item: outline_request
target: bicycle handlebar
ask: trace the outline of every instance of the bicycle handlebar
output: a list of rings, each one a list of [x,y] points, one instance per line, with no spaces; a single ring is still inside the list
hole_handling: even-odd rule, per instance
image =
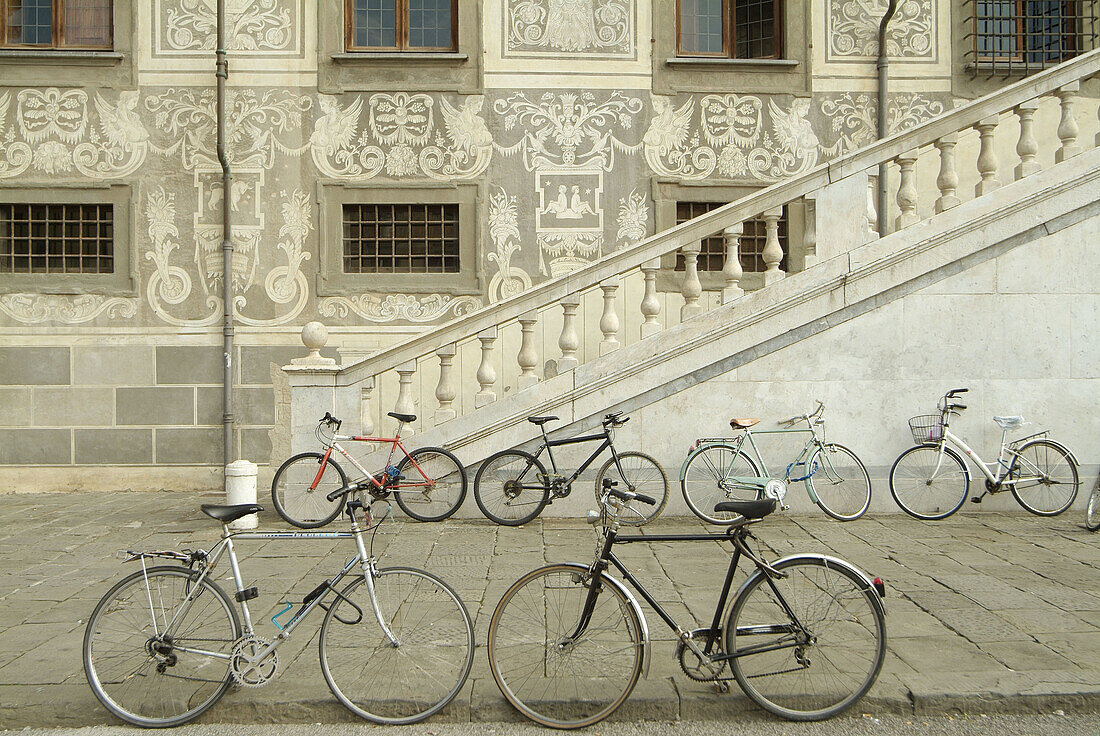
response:
[[[352,484],[341,488],[329,493],[326,497],[328,501],[332,502],[356,489],[357,484]]]
[[[334,425],[337,432],[342,424],[342,421],[334,417],[330,412],[326,412],[326,414],[319,420],[319,424],[325,424]]]
[[[969,388],[959,388],[957,389],[953,389],[946,393],[946,397],[952,397],[957,394],[969,392]]]
[[[626,491],[622,491],[612,488],[607,489],[608,494],[612,495],[624,501],[637,500],[650,505],[656,505],[656,499],[644,494]]]
[[[824,403],[819,400],[815,400],[817,404],[817,408],[812,413],[808,414],[799,415],[786,420],[779,421],[778,424],[785,425],[791,425],[800,421],[806,420],[807,421],[818,416],[823,413],[825,407]]]

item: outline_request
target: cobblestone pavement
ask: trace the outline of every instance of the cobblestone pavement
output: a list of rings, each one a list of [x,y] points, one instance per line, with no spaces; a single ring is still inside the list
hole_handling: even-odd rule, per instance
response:
[[[1100,536],[1084,531],[1078,514],[1046,519],[1019,513],[977,512],[938,522],[920,522],[898,514],[875,516],[842,525],[821,515],[772,516],[755,528],[776,555],[813,551],[836,555],[887,581],[889,656],[877,684],[857,709],[862,713],[1019,712],[1057,708],[1100,710]],[[219,533],[218,524],[198,512],[199,503],[221,500],[196,494],[118,492],[95,494],[0,496],[0,728],[31,726],[82,726],[115,722],[95,700],[83,677],[80,653],[85,619],[111,583],[134,568],[113,557],[118,548],[211,547]],[[479,649],[469,683],[441,720],[512,720],[516,718],[491,679],[483,649],[490,613],[506,588],[524,572],[551,561],[591,561],[595,540],[592,528],[577,520],[538,520],[520,529],[498,527],[487,521],[460,520],[434,524],[403,522],[385,525],[375,541],[384,563],[420,566],[437,573],[457,589],[473,615]],[[232,691],[203,718],[210,722],[334,722],[354,720],[330,695],[320,673],[316,645],[320,616],[304,623],[280,653],[280,675],[267,688]],[[709,619],[729,557],[719,543],[625,545],[619,555],[683,625]],[[241,542],[238,547],[246,580],[261,590],[251,609],[263,637],[274,635],[270,618],[286,599],[298,601],[355,552],[350,541]],[[654,640],[652,669],[617,715],[629,719],[713,719],[754,708],[735,687],[728,695],[683,677],[673,656],[674,638],[656,615],[645,608]],[[704,525],[683,518],[657,520],[647,531],[692,531]],[[272,512],[263,513],[260,527],[287,528]]]

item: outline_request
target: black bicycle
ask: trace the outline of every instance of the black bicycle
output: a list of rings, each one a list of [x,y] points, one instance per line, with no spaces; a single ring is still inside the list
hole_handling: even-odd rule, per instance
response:
[[[755,538],[747,527],[774,511],[775,499],[723,501],[715,511],[740,514],[723,533],[619,535],[620,517],[629,503],[655,504],[655,500],[633,492],[616,490],[608,478],[601,512],[589,511],[590,523],[604,522],[603,536],[592,564],[568,563],[548,565],[525,574],[504,593],[490,620],[487,646],[492,675],[507,700],[530,720],[553,728],[581,728],[608,717],[624,702],[649,665],[649,630],[640,605],[624,584],[606,572],[612,564],[678,637],[676,655],[685,674],[693,680],[723,685],[733,678],[752,701],[772,713],[796,721],[820,720],[837,715],[854,705],[873,685],[884,661],[886,642],[884,585],[840,559],[819,554],[796,554],[768,563],[748,543]],[[709,628],[691,631],[682,628],[611,550],[616,543],[718,541],[732,543],[734,550]],[[757,567],[726,604],[735,572],[742,555]]]
[[[596,478],[596,499],[600,498],[604,479],[619,481],[632,492],[640,492],[657,500],[651,508],[643,509],[640,504],[630,507],[623,524],[638,525],[648,523],[660,514],[668,500],[669,486],[666,473],[656,460],[641,452],[617,452],[613,443],[613,430],[630,420],[618,412],[605,415],[600,433],[564,439],[551,440],[546,434],[545,424],[559,418],[555,416],[528,416],[528,421],[540,427],[543,437],[542,444],[534,454],[519,450],[506,450],[493,455],[483,462],[475,477],[474,492],[476,503],[486,517],[501,525],[516,526],[529,522],[538,516],[547,505],[570,494],[574,482],[606,449],[610,449],[611,457],[601,468]],[[551,448],[566,445],[600,440],[601,444],[571,476],[560,475]],[[548,473],[539,457],[545,449],[553,472]]]

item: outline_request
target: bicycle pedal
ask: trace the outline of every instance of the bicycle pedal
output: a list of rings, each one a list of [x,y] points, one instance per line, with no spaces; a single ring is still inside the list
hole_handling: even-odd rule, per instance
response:
[[[983,501],[983,497],[979,496],[980,497],[971,497],[970,499],[971,503],[979,504]]]

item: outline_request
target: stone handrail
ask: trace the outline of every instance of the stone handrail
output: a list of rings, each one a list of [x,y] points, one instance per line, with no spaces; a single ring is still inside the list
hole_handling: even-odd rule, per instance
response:
[[[1057,163],[1081,151],[1073,108],[1082,81],[1100,73],[1099,49],[1025,79],[911,128],[822,164],[798,176],[782,181],[607,255],[575,271],[544,282],[506,300],[492,304],[414,336],[345,367],[328,368],[305,364],[285,368],[290,373],[330,373],[327,386],[363,385],[365,403],[374,378],[395,369],[400,377],[395,410],[412,414],[411,389],[417,361],[434,353],[440,360],[436,423],[455,417],[453,362],[457,345],[480,339],[483,360],[476,377],[480,388],[473,405],[478,408],[497,399],[492,387],[497,378],[489,360],[502,326],[519,322],[523,343],[516,357],[520,371],[518,388],[526,388],[539,380],[535,373],[538,357],[531,336],[540,311],[557,304],[563,309],[564,325],[558,345],[563,349],[558,371],[577,366],[575,317],[579,293],[601,288],[605,309],[598,328],[605,334],[599,354],[618,346],[619,319],[613,310],[620,276],[641,269],[646,279],[646,294],[640,305],[643,337],[658,330],[654,278],[661,256],[681,250],[685,258],[682,319],[699,313],[700,284],[695,264],[701,240],[721,231],[727,244],[723,302],[743,293],[738,284],[742,275],[736,251],[744,222],[762,214],[767,226],[767,243],[762,256],[768,271],[780,277],[778,265],[782,255],[775,232],[780,209],[843,179],[891,162],[899,169],[896,227],[902,228],[919,221],[914,169],[918,150],[934,146],[940,158],[939,194],[934,210],[939,213],[960,203],[954,153],[959,133],[977,129],[981,141],[976,166],[980,179],[974,193],[979,196],[999,187],[997,158],[992,139],[1000,115],[1014,112],[1020,122],[1016,180],[1040,170],[1033,124],[1039,96],[1056,95],[1061,105]]]

